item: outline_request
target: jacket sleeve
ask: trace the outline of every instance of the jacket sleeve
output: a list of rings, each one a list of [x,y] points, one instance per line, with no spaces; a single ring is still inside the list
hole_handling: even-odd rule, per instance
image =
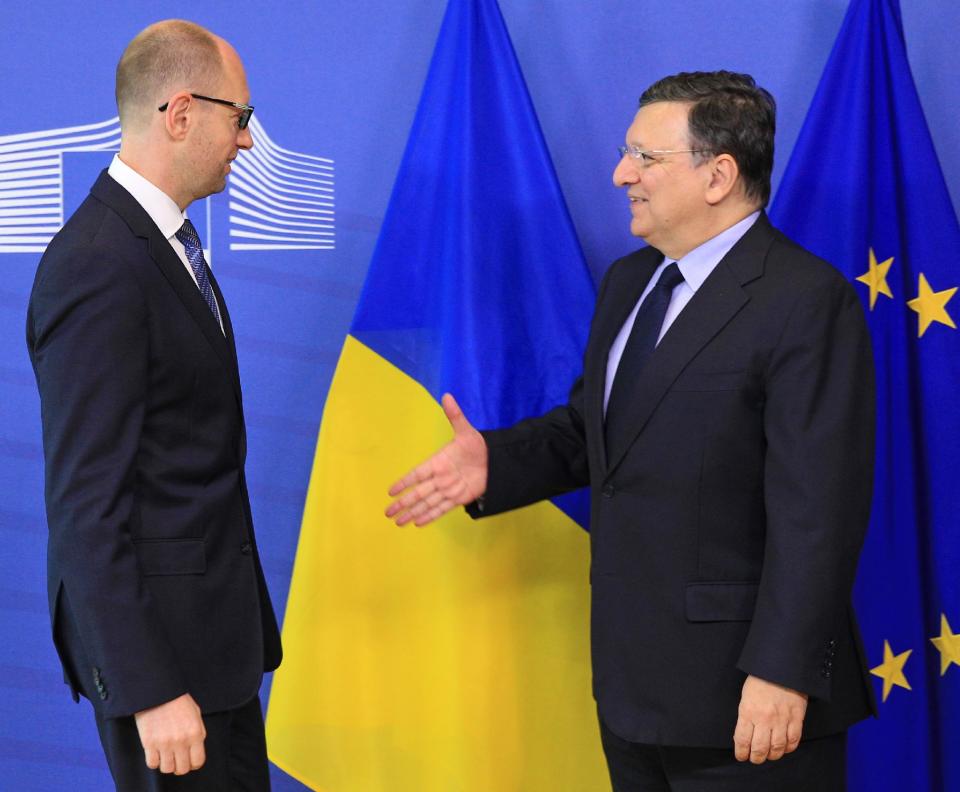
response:
[[[489,452],[488,484],[485,494],[466,508],[473,518],[496,514],[585,487],[590,484],[587,444],[585,434],[583,376],[572,387],[566,405],[558,406],[542,416],[525,420],[509,428],[482,432]],[[601,306],[621,259],[610,266],[601,281],[596,304]],[[594,320],[599,313],[595,309]]]
[[[767,444],[764,474],[766,529],[763,567],[753,620],[737,666],[745,672],[825,700],[831,697],[830,669],[833,650],[846,630],[857,560],[868,523],[873,477],[875,417],[874,373],[868,332],[862,307],[851,285],[837,275],[806,289],[796,302],[769,361],[764,410],[764,431]]]
[[[589,476],[582,410],[582,377],[573,386],[568,404],[556,407],[542,416],[522,421],[510,428],[481,432],[488,446],[488,480],[485,494],[467,508],[472,517],[488,516],[523,506],[586,486],[589,482]]]
[[[28,321],[28,340],[41,400],[45,470],[45,493],[49,529],[48,562],[53,584],[69,602],[83,654],[93,667],[77,671],[88,675],[85,690],[94,677],[102,688],[91,699],[104,717],[124,716],[175,698],[188,690],[153,601],[142,580],[130,529],[136,502],[138,458],[151,453],[141,435],[147,402],[150,350],[148,341],[146,301],[130,265],[106,249],[86,247],[59,250],[43,263],[33,290]]]

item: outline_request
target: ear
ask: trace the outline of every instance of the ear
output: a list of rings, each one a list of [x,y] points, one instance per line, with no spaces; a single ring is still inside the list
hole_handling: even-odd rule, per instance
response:
[[[705,198],[710,205],[716,205],[722,202],[736,187],[739,181],[739,168],[733,157],[728,154],[718,154],[709,165],[709,180],[706,191]]]
[[[185,138],[191,125],[197,104],[188,91],[181,91],[171,97],[164,113],[164,124],[168,135],[174,140],[179,141]]]

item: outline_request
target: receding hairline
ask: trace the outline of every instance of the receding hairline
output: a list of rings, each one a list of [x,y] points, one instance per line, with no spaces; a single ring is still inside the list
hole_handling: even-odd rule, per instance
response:
[[[226,42],[200,25],[182,19],[171,19],[155,23],[142,30],[127,46],[118,63],[116,74],[116,99],[122,127],[146,120],[167,95],[177,90],[214,91],[222,77],[224,69],[223,46]]]

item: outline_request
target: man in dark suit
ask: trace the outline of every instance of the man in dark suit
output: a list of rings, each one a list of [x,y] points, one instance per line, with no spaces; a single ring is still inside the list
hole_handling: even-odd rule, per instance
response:
[[[48,587],[55,642],[69,686],[92,701],[101,740],[118,790],[268,790],[269,778],[258,690],[263,672],[280,664],[280,638],[256,548],[244,470],[246,443],[234,336],[227,308],[185,209],[196,199],[223,190],[232,159],[253,144],[247,125],[252,109],[242,63],[230,44],[192,23],[170,19],[147,28],[130,43],[118,64],[116,88],[122,134],[120,153],[49,246],[39,265],[28,309],[27,340],[41,398],[49,531]]]
[[[456,438],[393,487],[389,517],[422,525],[460,503],[476,517],[501,512],[581,486],[591,486],[592,643],[595,697],[614,790],[832,790],[844,788],[845,730],[875,709],[850,602],[856,563],[868,518],[872,479],[874,404],[872,362],[863,311],[854,290],[835,270],[773,229],[763,212],[770,193],[775,119],[774,100],[747,75],[719,72],[679,74],[657,82],[644,93],[613,176],[630,200],[631,231],[651,245],[613,263],[600,289],[581,377],[566,405],[505,430],[477,433],[448,394],[443,401]]]

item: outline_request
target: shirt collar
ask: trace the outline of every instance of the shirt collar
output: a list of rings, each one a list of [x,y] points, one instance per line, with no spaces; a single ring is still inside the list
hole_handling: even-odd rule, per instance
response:
[[[186,213],[181,211],[174,200],[155,185],[120,159],[119,155],[115,155],[108,169],[108,174],[119,184],[140,204],[157,226],[166,239],[170,239],[181,227],[186,217]]]
[[[761,214],[758,210],[705,242],[685,255],[677,263],[686,283],[695,293],[720,261],[753,225]]]

